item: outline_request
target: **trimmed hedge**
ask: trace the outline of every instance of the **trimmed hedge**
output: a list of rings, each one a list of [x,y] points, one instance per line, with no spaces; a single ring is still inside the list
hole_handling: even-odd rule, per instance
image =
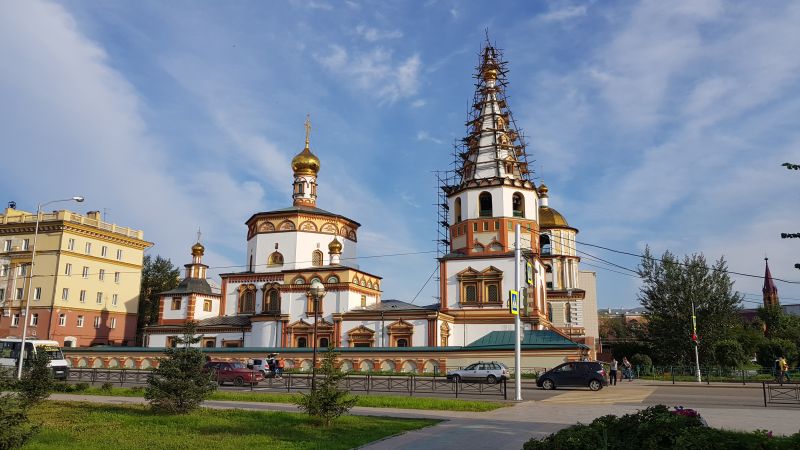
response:
[[[589,424],[578,424],[559,431],[543,439],[532,439],[524,444],[523,450],[584,450],[607,449],[728,449],[800,449],[800,432],[790,437],[773,437],[771,433],[764,431],[749,433],[721,430],[707,427],[698,414],[691,410],[670,411],[665,405],[657,405],[632,414],[628,414],[620,417],[609,415],[598,418]]]

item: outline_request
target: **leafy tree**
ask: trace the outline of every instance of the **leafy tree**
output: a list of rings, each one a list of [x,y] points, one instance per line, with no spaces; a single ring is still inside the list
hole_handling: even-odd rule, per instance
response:
[[[659,259],[652,256],[648,247],[637,270],[643,281],[638,298],[646,309],[647,327],[647,339],[654,351],[653,356],[662,364],[690,364],[694,358],[691,336],[692,330],[692,302],[695,306],[697,318],[697,334],[699,338],[699,351],[704,361],[710,361],[715,343],[732,335],[735,327],[740,323],[739,312],[741,296],[733,291],[733,283],[728,275],[725,261],[722,257],[710,267],[702,254],[686,255],[682,261],[668,251]]]
[[[212,374],[204,370],[205,358],[200,348],[190,346],[200,341],[201,336],[195,336],[197,327],[196,323],[190,321],[184,328],[183,337],[178,339],[180,347],[165,349],[166,357],[159,360],[159,365],[148,377],[145,397],[150,403],[154,410],[170,413],[186,413],[198,407],[209,394],[216,389]]]
[[[734,329],[732,339],[740,344],[743,353],[748,360],[749,360],[755,356],[759,345],[763,343],[766,339],[763,332],[763,325],[760,320],[756,318],[753,322],[747,323],[742,323]]]
[[[178,268],[172,264],[171,260],[158,256],[154,259],[149,255],[145,255],[143,263],[137,322],[137,339],[140,345],[142,344],[141,339],[143,328],[156,323],[158,317],[159,305],[159,299],[158,294],[169,290],[175,288],[180,282],[179,278],[180,272]]]
[[[0,449],[12,449],[19,448],[33,436],[38,431],[39,427],[30,423],[27,413],[28,408],[27,404],[17,392],[14,392],[15,383],[13,370],[0,370]]]
[[[49,355],[44,351],[40,351],[35,353],[32,357],[26,359],[26,363],[27,367],[17,385],[18,390],[22,400],[26,406],[32,406],[41,402],[47,398],[53,388],[54,380],[52,369],[49,367],[50,359]]]
[[[765,327],[765,335],[769,338],[779,338],[786,339],[797,342],[800,341],[800,317],[796,317],[785,313],[779,305],[764,307],[759,307],[757,313],[759,318],[763,323]]]
[[[739,368],[749,360],[740,343],[733,339],[723,339],[715,343],[713,349],[715,363],[721,367],[730,369]]]
[[[638,353],[633,355],[630,359],[631,364],[634,366],[638,366],[643,373],[650,373],[652,369],[653,364],[652,359],[647,355]]]
[[[786,357],[788,362],[793,362],[798,360],[798,348],[795,343],[785,339],[775,338],[766,341],[759,345],[757,352],[757,361],[762,367],[769,368],[773,368],[775,365],[775,360],[782,356]]]
[[[607,340],[611,339],[616,340],[636,340],[640,338],[641,332],[641,327],[637,321],[627,321],[622,317],[609,317],[601,320],[599,324],[599,335],[603,340]]]
[[[357,397],[350,395],[349,391],[339,388],[339,383],[346,375],[335,365],[337,354],[331,345],[324,355],[321,367],[318,373],[324,377],[322,381],[317,383],[316,389],[307,394],[302,393],[295,402],[302,409],[312,417],[318,418],[324,426],[329,426],[333,420],[346,413],[357,403]]]

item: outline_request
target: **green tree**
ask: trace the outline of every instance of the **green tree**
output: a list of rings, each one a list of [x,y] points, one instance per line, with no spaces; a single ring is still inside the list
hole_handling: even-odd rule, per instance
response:
[[[52,370],[49,366],[50,360],[49,354],[44,351],[38,351],[32,357],[26,358],[26,370],[23,371],[22,377],[17,384],[21,399],[27,406],[32,406],[41,402],[47,398],[53,388],[54,380]]]
[[[186,413],[198,407],[207,396],[216,389],[212,374],[204,369],[205,357],[200,348],[191,345],[200,342],[201,336],[196,336],[197,324],[189,321],[184,328],[183,337],[178,339],[180,347],[165,349],[166,357],[160,359],[158,367],[152,371],[148,377],[145,397],[150,403],[154,410],[170,413]]]
[[[716,342],[713,348],[714,358],[714,362],[721,367],[729,369],[741,368],[748,360],[748,358],[739,342],[733,339],[723,339]]]
[[[0,450],[19,448],[37,432],[39,427],[35,425],[31,424],[27,414],[28,408],[27,404],[15,390],[14,373],[12,370],[4,370],[0,369]]]
[[[349,391],[339,388],[339,382],[346,376],[336,365],[337,354],[331,345],[324,355],[320,369],[317,373],[324,379],[316,384],[316,389],[307,394],[301,394],[295,402],[302,409],[312,417],[318,418],[324,426],[329,426],[333,420],[346,413],[357,403],[357,397],[350,395]]]
[[[149,255],[145,255],[143,262],[137,322],[137,340],[139,345],[143,344],[142,339],[143,327],[150,325],[155,324],[158,318],[159,306],[159,299],[158,294],[175,288],[180,282],[179,278],[180,272],[178,268],[172,264],[171,260],[158,256],[154,259]]]
[[[692,327],[692,302],[695,306],[697,318],[697,334],[699,338],[699,351],[703,361],[711,361],[715,343],[732,335],[735,328],[740,324],[739,311],[741,296],[733,291],[733,283],[728,275],[725,261],[723,257],[709,267],[703,254],[686,255],[682,261],[668,251],[659,259],[652,256],[648,247],[637,270],[643,281],[638,298],[647,311],[644,316],[648,319],[646,339],[654,351],[653,355],[660,364],[690,365],[695,357],[691,339]]]
[[[785,339],[775,338],[766,341],[759,345],[757,352],[757,360],[760,365],[765,368],[773,368],[775,365],[775,360],[781,356],[786,357],[788,362],[796,362],[798,358],[798,346],[793,342]]]
[[[775,306],[759,307],[757,313],[759,318],[763,323],[765,327],[765,335],[769,338],[781,338],[796,342],[800,341],[800,317],[793,316],[785,313],[779,305],[773,305]]]

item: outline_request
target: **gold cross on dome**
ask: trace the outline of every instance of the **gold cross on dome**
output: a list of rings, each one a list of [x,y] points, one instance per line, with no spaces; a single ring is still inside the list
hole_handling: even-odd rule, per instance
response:
[[[305,144],[308,149],[309,145],[309,141],[310,133],[311,129],[310,114],[307,114],[307,117],[305,123],[305,129],[306,133],[305,140]]]

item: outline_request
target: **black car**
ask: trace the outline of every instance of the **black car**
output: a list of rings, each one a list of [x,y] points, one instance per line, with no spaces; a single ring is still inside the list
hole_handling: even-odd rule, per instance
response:
[[[593,391],[597,391],[608,384],[605,372],[600,362],[571,362],[562,364],[539,375],[536,382],[537,386],[549,391],[558,387],[587,387]]]

